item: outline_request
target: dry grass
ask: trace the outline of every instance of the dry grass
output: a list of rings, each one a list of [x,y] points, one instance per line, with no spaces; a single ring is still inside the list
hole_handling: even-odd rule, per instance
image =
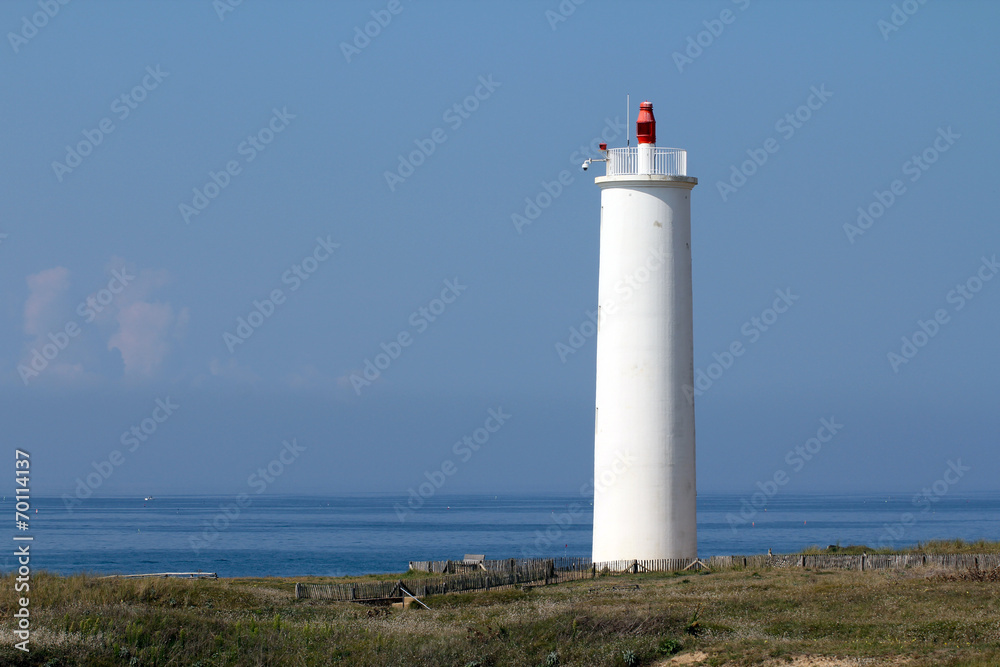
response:
[[[819,572],[796,569],[753,572],[605,577],[531,590],[457,594],[427,598],[431,612],[415,607],[372,616],[361,605],[292,599],[292,579],[177,580],[173,579],[114,580],[38,575],[31,584],[32,653],[27,656],[6,644],[0,648],[0,665],[451,665],[512,666],[564,665],[763,665],[795,667],[857,665],[1000,665],[1000,582],[939,576],[928,572]],[[0,580],[0,629],[9,638],[15,599],[11,577]],[[614,590],[624,584],[639,584],[639,590]]]

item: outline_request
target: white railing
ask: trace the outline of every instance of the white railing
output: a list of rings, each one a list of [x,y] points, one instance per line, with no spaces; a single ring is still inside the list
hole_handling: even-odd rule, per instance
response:
[[[638,147],[608,149],[607,176],[614,176],[645,174],[686,176],[686,151],[682,149],[652,147],[652,165],[640,165],[640,152]]]

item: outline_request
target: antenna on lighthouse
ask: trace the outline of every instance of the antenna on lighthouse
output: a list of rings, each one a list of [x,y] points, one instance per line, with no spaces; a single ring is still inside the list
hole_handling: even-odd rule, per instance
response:
[[[626,117],[627,139],[627,146],[630,146],[630,132],[628,128],[629,126],[631,116],[630,115],[630,96],[631,95],[627,94],[627,110]]]

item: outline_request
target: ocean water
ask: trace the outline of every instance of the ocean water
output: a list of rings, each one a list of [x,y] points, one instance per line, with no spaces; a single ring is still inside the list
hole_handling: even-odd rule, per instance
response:
[[[245,507],[237,507],[232,496],[197,496],[142,498],[91,498],[67,512],[61,499],[33,497],[29,533],[32,537],[32,567],[62,573],[142,573],[200,570],[226,576],[269,576],[340,575],[404,571],[410,560],[460,559],[465,553],[486,554],[486,558],[589,556],[592,520],[590,499],[567,496],[435,496],[413,511],[404,511],[407,498],[394,496],[260,496]],[[698,499],[699,556],[796,551],[809,545],[856,544],[904,546],[935,538],[1000,539],[1000,493],[949,494],[931,502],[915,503],[912,495],[776,495],[764,509],[753,509],[751,494],[701,493]],[[0,558],[5,572],[16,567],[11,547]],[[13,515],[13,500],[9,495],[0,504]]]

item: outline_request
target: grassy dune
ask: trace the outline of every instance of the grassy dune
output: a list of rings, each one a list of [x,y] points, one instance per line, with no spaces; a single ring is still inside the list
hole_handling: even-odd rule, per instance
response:
[[[1000,664],[1000,582],[964,580],[955,573],[824,571],[794,569],[674,575],[653,574],[604,577],[523,591],[482,592],[426,598],[431,609],[379,610],[355,604],[294,599],[292,579],[130,580],[37,575],[31,587],[32,651],[28,656],[10,646],[14,608],[13,580],[8,575],[0,583],[0,623],[5,641],[0,650],[0,665],[429,665],[482,666],[703,664],[708,665],[994,665]]]

